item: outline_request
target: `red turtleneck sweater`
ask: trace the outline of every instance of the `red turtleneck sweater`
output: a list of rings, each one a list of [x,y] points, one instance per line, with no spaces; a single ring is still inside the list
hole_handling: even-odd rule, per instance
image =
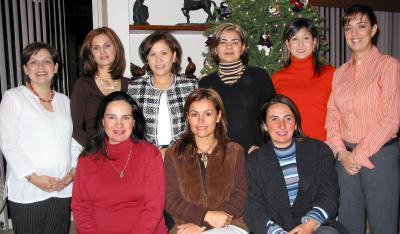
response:
[[[152,145],[142,141],[133,143],[131,155],[126,168],[122,179],[118,172],[113,168],[108,160],[99,152],[83,157],[79,159],[76,171],[71,205],[73,213],[74,221],[77,227],[78,233],[91,234],[151,234],[155,233],[162,234],[168,233],[165,225],[163,215],[165,192],[165,175],[163,163],[161,155],[158,149]],[[129,140],[115,145],[106,144],[109,155],[115,167],[119,170],[123,169],[127,161],[132,141]]]
[[[323,65],[321,71],[320,75],[314,74],[313,57],[312,55],[303,60],[299,60],[291,56],[291,64],[287,67],[275,73],[272,77],[273,84],[277,93],[287,96],[294,101],[299,110],[301,116],[302,128],[306,136],[324,141],[326,140],[326,135],[325,122],[327,110],[327,103],[330,95],[333,76],[335,69],[334,67],[327,65]]]

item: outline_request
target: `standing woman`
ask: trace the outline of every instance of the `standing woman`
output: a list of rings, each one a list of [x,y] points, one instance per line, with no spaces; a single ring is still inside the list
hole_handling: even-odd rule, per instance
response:
[[[284,69],[277,72],[272,76],[272,80],[277,93],[284,95],[293,100],[300,112],[304,134],[308,137],[324,141],[326,140],[326,133],[325,124],[327,108],[327,104],[331,90],[333,75],[335,68],[329,65],[322,65],[319,56],[320,38],[317,27],[308,19],[298,18],[290,22],[285,29],[283,37],[283,55]]]
[[[84,41],[81,49],[82,77],[76,81],[71,96],[71,111],[74,127],[73,136],[82,146],[86,145],[88,141],[95,133],[95,118],[99,104],[103,97],[115,91],[127,91],[128,83],[128,79],[122,76],[125,70],[125,55],[123,46],[117,34],[111,29],[107,27],[104,27],[95,29],[88,33]]]
[[[244,30],[238,25],[225,23],[217,27],[214,33],[209,47],[209,51],[219,68],[218,72],[210,74],[200,80],[199,87],[207,88],[211,88],[217,91],[221,97],[226,110],[228,125],[228,137],[243,146],[246,152],[253,150],[255,147],[261,145],[263,141],[263,136],[259,126],[259,110],[263,104],[275,93],[273,85],[269,76],[266,71],[260,68],[252,67],[247,66],[248,57],[247,52],[247,43]]]
[[[251,231],[257,234],[309,234],[313,233],[324,234],[330,234],[347,233],[341,224],[335,220],[337,211],[339,190],[332,152],[326,144],[320,141],[305,137],[302,132],[299,112],[293,102],[285,96],[277,95],[261,109],[262,121],[262,127],[270,140],[249,156],[247,162],[248,196],[245,214],[246,222]]]
[[[170,233],[191,234],[196,234],[209,229],[217,229],[221,233],[248,233],[240,228],[245,228],[243,217],[247,189],[244,164],[244,150],[240,145],[229,140],[226,135],[227,131],[227,123],[222,100],[214,90],[201,88],[189,95],[185,104],[184,113],[188,126],[181,139],[167,150],[165,160],[167,188],[166,193],[166,210],[174,217],[176,224]]]
[[[162,31],[156,31],[143,40],[139,48],[140,57],[146,68],[148,75],[131,81],[129,84],[128,93],[136,100],[143,110],[146,121],[146,127],[145,139],[159,147],[163,155],[167,147],[177,140],[181,135],[185,129],[185,120],[183,116],[183,108],[186,98],[193,90],[197,88],[197,81],[194,79],[189,79],[179,76],[182,53],[182,49],[179,43],[170,33]]]
[[[70,105],[68,97],[51,89],[60,65],[59,55],[55,48],[45,43],[36,42],[26,46],[21,55],[21,61],[27,86],[21,86],[9,90],[4,94],[0,107],[0,145],[7,162],[7,193],[13,228],[16,233],[68,233],[70,221],[70,201],[72,189],[71,183],[74,177],[74,168],[76,164],[76,158],[71,156],[72,122],[70,115]]]
[[[119,91],[106,96],[100,104],[96,119],[97,132],[85,148],[80,157],[76,171],[76,175],[71,205],[76,226],[79,233],[108,234],[129,234],[133,233],[142,234],[163,234],[167,232],[163,217],[165,190],[165,176],[163,163],[158,149],[143,140],[145,123],[142,111],[134,100],[124,92]]]
[[[345,10],[342,22],[344,29],[346,42],[352,52],[351,59],[340,67],[335,73],[333,82],[332,91],[328,104],[328,111],[326,123],[328,142],[336,157],[340,189],[339,221],[343,223],[351,234],[365,233],[365,214],[367,214],[371,233],[397,233],[398,223],[400,170],[399,165],[399,146],[396,134],[399,130],[400,112],[400,61],[394,58],[380,53],[374,44],[377,35],[378,27],[375,14],[369,7],[362,5],[355,5]]]

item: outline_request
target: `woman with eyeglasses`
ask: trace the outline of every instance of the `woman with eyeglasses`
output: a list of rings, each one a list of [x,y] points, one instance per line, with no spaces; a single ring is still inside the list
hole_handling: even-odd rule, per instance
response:
[[[259,117],[258,112],[261,107],[275,92],[271,79],[265,70],[260,68],[247,66],[248,59],[247,50],[247,42],[245,32],[239,25],[228,23],[224,23],[217,27],[214,32],[209,47],[209,51],[215,63],[218,64],[218,72],[210,74],[203,78],[199,82],[199,87],[204,88],[211,88],[217,91],[223,100],[226,112],[228,124],[228,137],[244,147],[245,151],[249,153],[263,143],[263,135],[259,127]]]
[[[126,66],[124,48],[117,34],[111,29],[107,27],[103,27],[95,29],[88,33],[83,43],[81,50],[82,77],[76,81],[71,96],[71,113],[74,127],[73,136],[75,140],[79,142],[82,146],[86,145],[91,136],[95,135],[95,118],[98,106],[103,97],[115,91],[127,91],[128,83],[128,78],[122,77]]]

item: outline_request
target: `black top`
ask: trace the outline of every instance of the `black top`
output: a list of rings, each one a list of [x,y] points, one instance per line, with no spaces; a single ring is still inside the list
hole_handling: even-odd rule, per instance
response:
[[[228,136],[231,140],[240,144],[244,147],[246,151],[253,145],[259,146],[263,144],[264,140],[260,125],[259,111],[263,104],[271,98],[275,93],[275,91],[270,77],[264,69],[253,67],[247,67],[241,78],[234,84],[230,85],[223,83],[220,79],[217,72],[211,74],[201,79],[199,83],[199,88],[211,88],[217,91],[220,95],[224,104],[228,123]]]
[[[83,146],[85,146],[89,140],[96,132],[95,120],[98,108],[101,101],[105,96],[100,90],[97,85],[94,78],[88,77],[82,77],[75,82],[74,87],[72,91],[70,104],[71,106],[71,114],[73,122],[73,138]],[[129,79],[121,76],[121,91],[127,92]]]
[[[246,166],[246,175],[248,183],[247,203],[245,210],[245,217],[246,223],[251,232],[258,234],[266,234],[266,222],[270,220],[282,227],[284,230],[289,231],[301,223],[301,217],[305,216],[313,207],[318,207],[324,210],[328,216],[327,222],[323,225],[331,226],[341,233],[347,233],[344,227],[339,223],[335,219],[339,203],[339,188],[337,178],[337,173],[334,167],[334,160],[332,152],[328,146],[320,141],[309,138],[304,138],[300,140],[296,140],[296,160],[299,178],[299,187],[297,196],[292,206],[290,206],[290,202],[282,170],[271,142],[268,142],[253,152],[247,157]]]

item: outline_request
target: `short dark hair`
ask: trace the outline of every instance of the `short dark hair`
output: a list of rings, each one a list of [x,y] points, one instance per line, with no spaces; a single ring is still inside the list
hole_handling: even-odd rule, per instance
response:
[[[88,154],[97,152],[98,150],[102,150],[104,153],[105,146],[104,142],[106,135],[102,120],[107,107],[111,102],[118,101],[123,101],[129,104],[131,108],[133,118],[135,122],[133,130],[130,137],[133,141],[142,140],[144,139],[145,126],[145,119],[142,110],[134,99],[124,92],[120,91],[116,91],[104,97],[99,105],[97,113],[95,122],[96,126],[96,132],[94,136],[90,140],[87,145],[82,152],[80,156],[87,156]]]
[[[219,94],[213,89],[200,88],[193,91],[187,98],[184,107],[184,117],[187,122],[190,107],[192,103],[196,101],[200,101],[205,99],[211,101],[217,111],[217,113],[221,113],[221,117],[219,122],[217,124],[215,131],[215,137],[218,141],[218,144],[223,146],[230,140],[227,136],[227,128],[228,124],[227,122],[226,115],[224,107],[223,102]],[[177,143],[177,155],[181,156],[185,149],[187,145],[191,145],[195,147],[195,142],[193,134],[188,123],[186,123],[186,128],[183,134],[180,139]]]
[[[377,18],[373,10],[369,7],[365,5],[359,4],[355,4],[357,5],[353,5],[346,9],[343,15],[341,22],[342,28],[346,25],[352,20],[357,19],[355,18],[359,15],[360,15],[362,19],[363,16],[367,16],[370,22],[371,26],[377,25]],[[372,44],[375,45],[377,44],[377,40],[379,32],[379,28],[372,39]]]
[[[22,71],[24,66],[26,66],[32,55],[36,55],[39,51],[39,50],[43,49],[47,50],[50,54],[54,63],[54,64],[58,64],[58,72],[60,71],[61,67],[61,62],[58,51],[52,46],[46,43],[40,42],[33,42],[24,47],[24,48],[21,54],[21,59]],[[23,72],[25,80],[25,81],[29,83],[30,82],[30,78],[24,73]]]
[[[181,46],[177,40],[171,33],[164,31],[155,31],[144,39],[140,45],[139,49],[139,53],[141,60],[145,66],[146,71],[150,72],[151,74],[151,70],[148,64],[148,60],[147,57],[150,51],[154,44],[162,40],[165,41],[168,46],[172,51],[174,53],[176,53],[175,61],[172,66],[171,72],[176,75],[179,75],[181,68],[182,54],[182,50]]]
[[[295,104],[291,99],[286,96],[278,94],[277,94],[271,98],[270,101],[267,102],[262,106],[260,110],[261,128],[268,140],[270,140],[270,136],[269,136],[268,132],[266,132],[262,126],[262,124],[266,124],[267,120],[267,113],[270,107],[276,104],[280,103],[285,105],[289,107],[294,116],[297,127],[294,133],[294,137],[298,139],[301,139],[305,137],[305,136],[301,127],[301,118],[298,109]]]
[[[118,36],[111,28],[105,27],[94,29],[88,33],[84,41],[80,51],[82,69],[81,72],[81,76],[94,77],[96,72],[98,68],[97,64],[94,59],[91,51],[91,47],[94,37],[104,34],[110,39],[113,44],[115,48],[115,58],[110,68],[110,73],[113,79],[118,79],[122,77],[126,67],[125,55],[124,48],[121,41]]]
[[[215,49],[216,49],[223,38],[224,33],[228,31],[232,31],[237,32],[245,48],[240,58],[243,64],[247,66],[248,60],[248,43],[246,38],[246,34],[242,27],[239,25],[231,23],[223,23],[215,28],[215,30],[211,38],[211,40],[209,44],[209,52],[214,62],[218,65],[220,61]]]
[[[314,58],[313,61],[315,69],[315,72],[319,75],[321,71],[322,64],[319,57],[320,47],[320,36],[317,28],[311,20],[303,18],[296,18],[291,21],[288,24],[285,28],[283,35],[283,46],[282,44],[283,49],[282,51],[284,67],[288,67],[291,63],[290,56],[290,51],[286,43],[288,41],[300,30],[304,28],[309,32],[310,32],[312,36],[317,42],[313,51]]]

